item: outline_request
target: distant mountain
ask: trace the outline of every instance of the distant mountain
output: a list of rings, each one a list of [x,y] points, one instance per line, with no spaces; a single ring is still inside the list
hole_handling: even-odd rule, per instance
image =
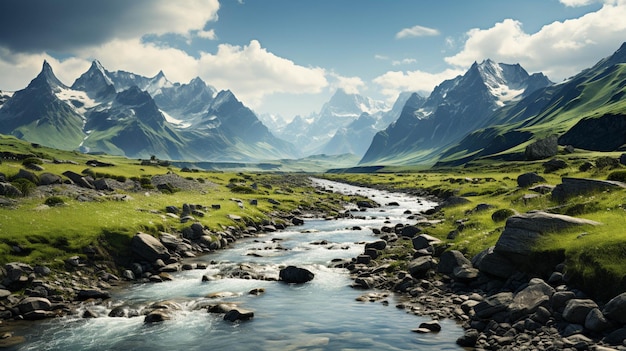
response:
[[[434,162],[438,154],[474,130],[484,125],[485,121],[499,108],[510,104],[530,94],[532,89],[552,84],[549,80],[541,74],[531,76],[519,65],[498,64],[490,60],[486,60],[479,64],[475,62],[464,75],[445,81],[436,87],[424,103],[410,98],[405,105],[399,118],[386,129],[376,134],[369,148],[360,163],[365,164],[412,164],[426,162]]]
[[[230,91],[221,92],[215,96],[215,89],[205,83],[199,78],[195,78],[188,84],[170,83],[162,72],[151,78],[122,71],[108,72],[98,61],[94,61],[88,70],[78,78],[70,88],[58,80],[49,64],[45,61],[41,72],[26,88],[2,99],[3,103],[0,109],[0,133],[11,134],[23,139],[63,149],[80,149],[84,151],[108,153],[143,158],[154,156],[162,159],[179,160],[242,160],[251,161],[279,157],[294,157],[298,154],[292,145],[273,136],[252,111],[243,106]]]
[[[318,114],[314,114],[306,118],[300,117],[295,118],[284,128],[278,132],[278,136],[286,140],[298,140],[298,144],[301,148],[302,153],[307,154],[315,154],[320,153],[324,146],[333,136],[340,129],[346,127],[351,123],[359,118],[363,113],[367,113],[373,116],[377,116],[388,109],[387,105],[383,102],[371,99],[358,94],[348,94],[342,89],[338,89],[327,103],[324,104]]]
[[[497,111],[489,118],[485,126],[474,131],[441,155],[438,165],[452,165],[461,164],[479,158],[492,158],[523,159],[525,146],[533,140],[555,134],[560,136],[558,142],[562,145],[571,145],[577,148],[600,151],[612,151],[624,149],[626,145],[626,42],[612,55],[600,61],[596,65],[561,83],[540,89],[528,95],[518,102]]]
[[[83,130],[84,118],[77,110],[87,103],[88,97],[84,94],[66,94],[70,89],[58,80],[48,62],[44,61],[42,69],[38,76],[24,89],[16,92],[5,102],[0,110],[0,134],[11,134],[19,138],[61,149],[73,149],[81,143],[84,136]],[[61,99],[65,97],[69,98],[67,102]]]
[[[337,155],[346,153],[350,153],[362,157],[366,152],[375,134],[386,127],[400,116],[403,107],[412,96],[413,98],[411,105],[418,107],[426,100],[419,95],[406,92],[399,95],[391,110],[385,111],[380,111],[373,116],[366,112],[346,126],[338,129],[333,136],[321,149],[320,153],[331,155]]]

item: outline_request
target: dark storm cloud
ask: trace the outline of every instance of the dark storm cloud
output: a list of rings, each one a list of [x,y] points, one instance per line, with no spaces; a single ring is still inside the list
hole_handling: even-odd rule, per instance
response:
[[[100,44],[114,38],[128,38],[140,36],[154,30],[158,31],[159,26],[166,27],[168,23],[168,4],[164,1],[141,0],[3,0],[0,3],[0,45],[16,52],[40,52],[44,51],[65,52],[85,46]]]

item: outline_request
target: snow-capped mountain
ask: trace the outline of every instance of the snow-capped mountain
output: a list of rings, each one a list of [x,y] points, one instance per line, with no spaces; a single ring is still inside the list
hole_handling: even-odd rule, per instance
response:
[[[41,73],[24,89],[7,98],[0,111],[0,133],[11,134],[29,141],[63,149],[80,149],[91,152],[103,152],[141,158],[156,156],[162,159],[179,160],[227,161],[258,160],[279,157],[294,157],[296,152],[293,146],[273,136],[251,111],[241,104],[230,91],[221,92],[214,98],[215,90],[197,77],[188,84],[170,83],[162,72],[151,78],[122,71],[108,72],[98,61],[94,61],[88,70],[77,79],[71,87],[66,86],[54,74],[49,64],[44,62]]]
[[[475,62],[464,75],[445,81],[438,85],[420,107],[406,105],[397,121],[393,123],[386,129],[376,134],[361,163],[373,163],[377,162],[392,163],[396,160],[403,162],[418,162],[430,159],[448,145],[458,141],[468,133],[480,127],[496,109],[519,100],[536,89],[552,84],[543,74],[530,76],[520,65],[509,65],[486,60],[479,64]]]
[[[325,144],[329,141],[338,130],[347,126],[351,123],[359,118],[363,113],[368,113],[378,119],[379,115],[390,108],[383,102],[371,99],[358,94],[348,94],[342,89],[338,89],[327,103],[324,104],[318,114],[313,114],[306,118],[299,116],[295,118],[284,128],[276,133],[278,136],[286,140],[298,140],[298,144],[302,147],[302,153],[309,154],[320,153]]]

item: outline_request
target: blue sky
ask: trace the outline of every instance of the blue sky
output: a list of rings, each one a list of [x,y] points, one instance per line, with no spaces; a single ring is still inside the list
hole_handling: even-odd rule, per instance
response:
[[[626,2],[622,0],[531,0],[517,1],[491,0],[453,1],[409,0],[379,1],[369,0],[201,0],[176,1],[162,0],[53,0],[5,0],[0,3],[0,89],[9,91],[23,88],[38,72],[44,59],[48,60],[61,80],[69,85],[88,68],[91,60],[98,59],[109,70],[125,70],[152,77],[161,69],[171,81],[184,83],[197,76],[219,89],[231,89],[239,99],[259,113],[278,113],[288,120],[297,114],[306,115],[319,110],[337,88],[392,102],[400,91],[430,92],[434,86],[465,71],[474,62],[490,58],[498,62],[519,63],[531,73],[542,71],[556,83],[576,73],[615,51],[626,39]]]

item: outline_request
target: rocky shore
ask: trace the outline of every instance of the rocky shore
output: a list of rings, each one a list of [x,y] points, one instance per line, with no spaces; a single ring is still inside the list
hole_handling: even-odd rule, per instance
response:
[[[466,334],[456,341],[462,347],[489,350],[626,350],[626,292],[604,302],[595,300],[584,292],[568,284],[569,279],[563,262],[559,262],[557,257],[537,257],[531,250],[534,240],[544,232],[599,224],[577,218],[540,212],[510,216],[496,245],[471,258],[458,251],[449,249],[445,243],[422,232],[422,228],[436,224],[427,214],[415,215],[413,223],[373,229],[379,240],[365,244],[363,254],[350,260],[334,262],[334,267],[347,267],[354,281],[353,288],[377,290],[358,297],[359,301],[381,301],[387,304],[389,292],[400,294],[404,301],[396,306],[418,315],[431,317],[434,322],[419,326],[414,332],[437,332],[440,328],[435,321],[443,319],[453,319],[462,324]],[[477,205],[476,212],[487,206]]]

